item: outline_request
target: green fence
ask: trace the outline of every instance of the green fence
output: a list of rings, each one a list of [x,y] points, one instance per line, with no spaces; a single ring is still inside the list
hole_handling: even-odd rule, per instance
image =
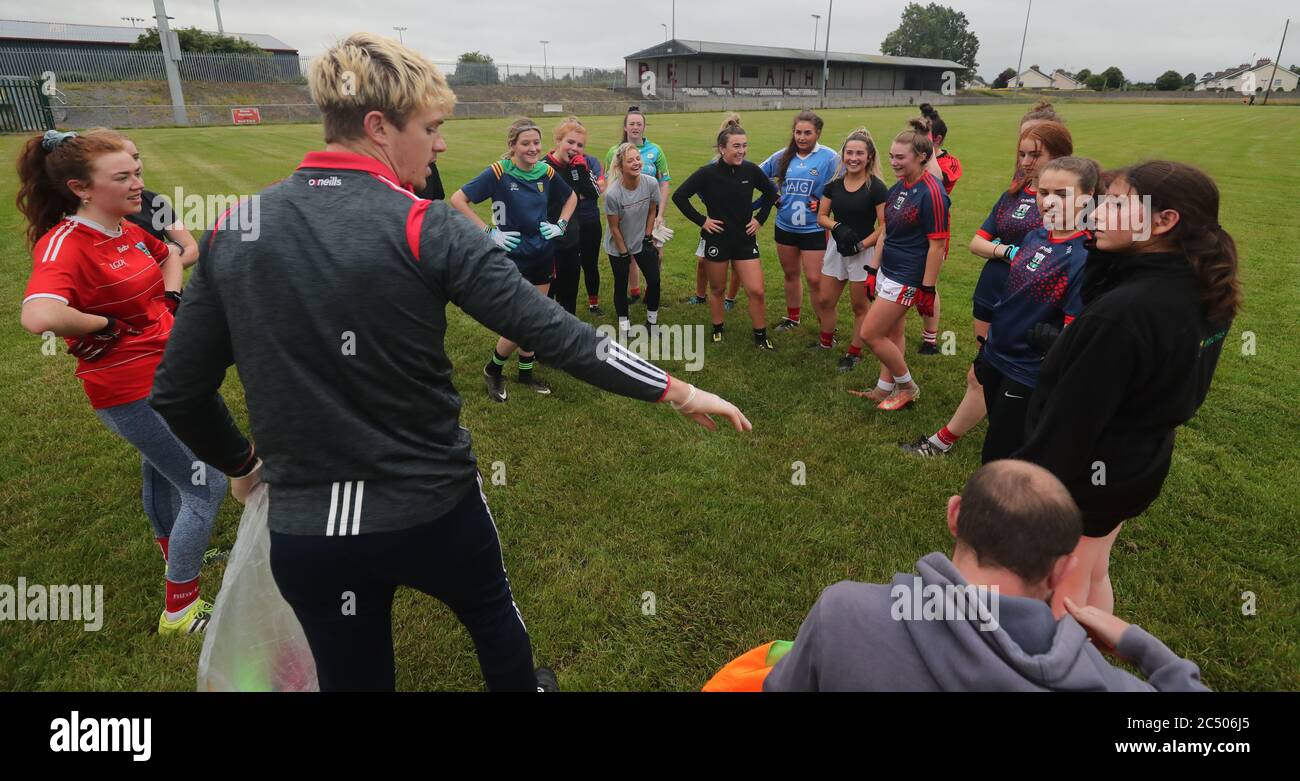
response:
[[[55,128],[54,119],[47,95],[43,92],[39,83],[27,77],[0,76],[0,132],[8,133],[38,132]]]

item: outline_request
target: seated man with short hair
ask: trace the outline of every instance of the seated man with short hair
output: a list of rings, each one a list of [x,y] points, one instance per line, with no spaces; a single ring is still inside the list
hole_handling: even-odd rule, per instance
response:
[[[1027,462],[1003,460],[984,465],[970,476],[961,496],[951,496],[947,509],[948,527],[956,539],[952,560],[937,551],[917,562],[918,575],[896,574],[891,586],[844,581],[825,589],[805,620],[792,649],[773,667],[763,686],[765,691],[1205,691],[1196,664],[1181,658],[1142,629],[1093,608],[1068,605],[1072,614],[1056,621],[1050,606],[1053,591],[1075,564],[1072,552],[1082,531],[1079,511],[1063,484],[1047,471]],[[1142,670],[1146,682],[1109,663],[1087,638],[1090,631],[1098,643],[1111,647]]]

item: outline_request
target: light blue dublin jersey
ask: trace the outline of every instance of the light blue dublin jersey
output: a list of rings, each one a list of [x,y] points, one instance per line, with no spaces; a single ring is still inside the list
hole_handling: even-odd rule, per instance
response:
[[[794,233],[811,233],[824,230],[818,226],[816,212],[809,204],[810,200],[820,198],[825,186],[834,176],[840,164],[840,155],[829,147],[818,144],[807,156],[793,155],[783,180],[777,183],[781,197],[781,201],[776,220],[777,228]],[[759,166],[770,177],[775,181],[785,149],[780,149]]]

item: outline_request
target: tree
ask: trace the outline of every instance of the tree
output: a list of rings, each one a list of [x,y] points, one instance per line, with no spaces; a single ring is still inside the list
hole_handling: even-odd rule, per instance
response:
[[[1173,91],[1177,90],[1183,85],[1184,81],[1183,76],[1174,70],[1167,70],[1156,79],[1155,84],[1156,89],[1162,91]]]
[[[1188,72],[1183,78],[1183,85],[1189,89],[1194,88],[1197,81],[1196,73]]]
[[[270,56],[269,52],[243,39],[206,32],[196,27],[191,27],[174,30],[182,52],[201,53],[242,54],[264,56]],[[161,51],[161,42],[157,28],[150,28],[139,36],[136,42],[130,45],[130,50],[143,51]]]
[[[1106,80],[1102,74],[1092,74],[1085,82],[1088,88],[1095,91],[1102,91],[1106,85]]]
[[[1111,66],[1102,72],[1102,76],[1105,81],[1105,87],[1118,89],[1123,87],[1126,81],[1122,72],[1117,66]]]
[[[498,70],[492,57],[477,51],[462,53],[458,58],[456,69],[449,79],[449,83],[453,85],[474,85],[497,84],[499,80]]]
[[[1000,89],[1008,87],[1009,83],[1017,76],[1015,70],[1011,68],[1007,68],[996,77],[992,85],[995,88]]]
[[[881,53],[887,55],[951,60],[959,63],[972,72],[976,69],[979,41],[976,35],[968,29],[969,23],[965,14],[950,8],[933,3],[923,6],[918,3],[909,3],[902,13],[899,27],[887,35],[881,45]]]
[[[1089,69],[1085,68],[1074,75],[1075,80],[1086,84],[1088,80],[1093,74]]]

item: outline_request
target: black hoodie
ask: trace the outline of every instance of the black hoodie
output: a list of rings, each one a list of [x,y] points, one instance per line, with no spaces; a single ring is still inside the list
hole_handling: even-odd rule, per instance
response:
[[[1085,308],[1056,341],[1044,361],[1026,418],[1026,443],[1015,456],[1044,466],[1064,482],[1084,514],[1085,533],[1107,533],[1116,523],[1139,515],[1157,498],[1170,467],[1175,428],[1190,419],[1205,400],[1231,322],[1212,324],[1206,320],[1201,289],[1186,256],[1174,253],[1121,255],[1095,251],[1089,253],[1082,292]]]

